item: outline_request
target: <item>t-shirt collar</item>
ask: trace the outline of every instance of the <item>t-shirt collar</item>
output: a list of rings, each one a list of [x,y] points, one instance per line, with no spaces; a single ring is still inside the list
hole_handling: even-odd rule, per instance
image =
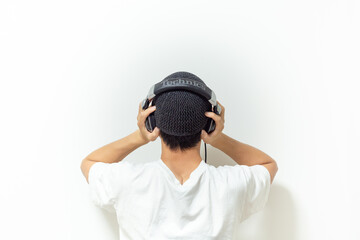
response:
[[[204,171],[205,167],[206,164],[205,164],[204,160],[201,161],[197,168],[192,171],[188,179],[182,184],[180,184],[179,180],[176,178],[174,174],[163,161],[160,157],[158,161],[162,169],[164,169],[169,180],[176,185],[179,185],[180,187],[184,187],[190,184],[196,180],[201,174]]]

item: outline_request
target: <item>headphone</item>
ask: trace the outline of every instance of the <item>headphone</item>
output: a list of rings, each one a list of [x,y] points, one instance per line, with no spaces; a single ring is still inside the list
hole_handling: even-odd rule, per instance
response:
[[[215,114],[220,115],[221,111],[221,107],[217,102],[215,93],[208,87],[203,83],[199,81],[192,79],[180,77],[175,78],[169,78],[153,85],[151,87],[146,97],[142,103],[142,109],[145,110],[149,107],[153,100],[155,96],[160,94],[164,92],[176,90],[186,90],[196,94],[205,98],[212,106],[212,110]],[[155,129],[156,125],[155,117],[153,112],[149,114],[145,121],[145,125],[148,131],[151,132]],[[212,118],[208,118],[207,122],[203,129],[209,134],[214,131],[216,126],[215,122]],[[207,153],[206,148],[206,144],[204,141],[205,153],[205,162],[206,164]]]

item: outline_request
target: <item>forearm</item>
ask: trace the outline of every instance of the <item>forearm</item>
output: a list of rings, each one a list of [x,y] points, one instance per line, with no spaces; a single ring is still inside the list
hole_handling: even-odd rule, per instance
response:
[[[130,153],[139,147],[147,143],[141,136],[139,130],[134,131],[134,132],[123,138],[108,144],[90,153],[85,159],[97,162],[113,163],[121,161],[123,159]]]
[[[223,133],[220,134],[220,135],[212,145],[212,146],[217,148],[222,151],[230,157],[236,162],[240,165],[246,165],[250,166],[260,164],[260,165],[275,162],[272,158],[260,150],[247,144],[238,141],[230,137]]]

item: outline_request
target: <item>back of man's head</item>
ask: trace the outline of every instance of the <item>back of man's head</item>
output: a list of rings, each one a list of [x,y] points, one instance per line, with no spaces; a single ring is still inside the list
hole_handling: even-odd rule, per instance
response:
[[[208,118],[204,115],[206,111],[211,111],[212,106],[205,98],[194,93],[184,90],[176,90],[162,93],[156,96],[153,101],[153,105],[156,105],[156,110],[154,114],[156,122],[156,126],[160,129],[160,135],[166,145],[173,150],[185,150],[196,146],[201,140],[201,131],[206,124]],[[187,78],[204,83],[201,79],[192,73],[182,71],[180,72],[176,72],[166,77],[163,81],[165,81],[170,78]]]

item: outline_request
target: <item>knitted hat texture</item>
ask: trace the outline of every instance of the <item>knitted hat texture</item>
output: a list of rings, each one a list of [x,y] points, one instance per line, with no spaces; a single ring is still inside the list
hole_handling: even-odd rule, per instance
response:
[[[156,109],[154,113],[156,125],[160,130],[170,135],[179,136],[184,136],[193,135],[200,132],[204,127],[208,119],[204,113],[207,111],[211,111],[212,107],[208,100],[203,97],[189,91],[183,90],[175,90],[173,91],[165,92],[158,95],[153,99],[152,105],[156,105]],[[206,84],[198,77],[192,73],[180,71],[182,72],[176,72],[166,77],[162,82],[170,78],[188,78]]]

